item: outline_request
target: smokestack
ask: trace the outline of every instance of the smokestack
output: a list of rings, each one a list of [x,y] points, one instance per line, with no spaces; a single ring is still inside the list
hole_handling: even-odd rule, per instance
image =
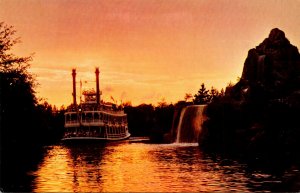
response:
[[[73,98],[73,104],[76,105],[77,104],[76,101],[76,69],[72,69],[73,84],[73,94],[72,92]]]
[[[96,68],[95,75],[96,73],[96,98],[98,106],[100,103],[100,95],[99,80],[99,72],[100,74],[99,68]]]

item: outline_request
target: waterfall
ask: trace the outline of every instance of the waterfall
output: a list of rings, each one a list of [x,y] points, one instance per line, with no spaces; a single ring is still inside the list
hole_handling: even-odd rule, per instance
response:
[[[194,143],[198,142],[198,137],[200,133],[202,128],[202,124],[205,119],[204,115],[203,117],[203,112],[206,106],[207,105],[192,105],[183,108],[180,114],[179,122],[177,126],[177,134],[175,143]]]
[[[177,126],[177,134],[176,141],[174,142],[179,143],[180,141],[181,126],[180,128],[181,124],[182,126],[182,121],[187,107],[186,107],[184,108],[183,108],[180,114],[180,117],[179,122]]]

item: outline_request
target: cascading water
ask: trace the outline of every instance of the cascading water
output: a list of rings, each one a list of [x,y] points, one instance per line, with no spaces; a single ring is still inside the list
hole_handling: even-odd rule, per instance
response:
[[[180,142],[180,138],[181,134],[180,136],[181,128],[180,130],[181,127],[180,126],[182,125],[182,121],[187,107],[183,108],[180,114],[179,122],[177,126],[177,132],[176,141],[174,142],[179,143]]]
[[[198,137],[200,133],[202,128],[202,124],[205,119],[204,115],[203,117],[203,112],[206,106],[207,105],[192,105],[186,107],[182,109],[177,127],[177,134],[175,143],[194,143],[198,142]]]

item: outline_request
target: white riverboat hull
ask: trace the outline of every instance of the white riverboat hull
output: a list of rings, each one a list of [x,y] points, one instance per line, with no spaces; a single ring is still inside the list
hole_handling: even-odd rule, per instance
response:
[[[80,141],[88,141],[92,142],[95,141],[93,142],[99,141],[104,142],[115,141],[119,141],[128,139],[131,135],[129,134],[123,137],[115,138],[98,137],[72,137],[62,138],[61,140],[65,142],[75,141],[79,142]]]

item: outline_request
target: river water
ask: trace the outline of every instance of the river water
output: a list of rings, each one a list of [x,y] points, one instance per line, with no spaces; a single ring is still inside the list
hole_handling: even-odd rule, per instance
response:
[[[203,153],[196,144],[157,144],[131,143],[128,141],[119,143],[99,144],[57,145],[45,147],[43,158],[35,170],[27,173],[31,178],[31,189],[35,192],[135,192],[171,192],[218,191],[237,191],[241,192],[252,191],[272,191],[282,184],[284,174],[276,175],[259,170],[251,169],[248,164],[242,163],[233,159],[225,159],[218,156],[214,156]]]

